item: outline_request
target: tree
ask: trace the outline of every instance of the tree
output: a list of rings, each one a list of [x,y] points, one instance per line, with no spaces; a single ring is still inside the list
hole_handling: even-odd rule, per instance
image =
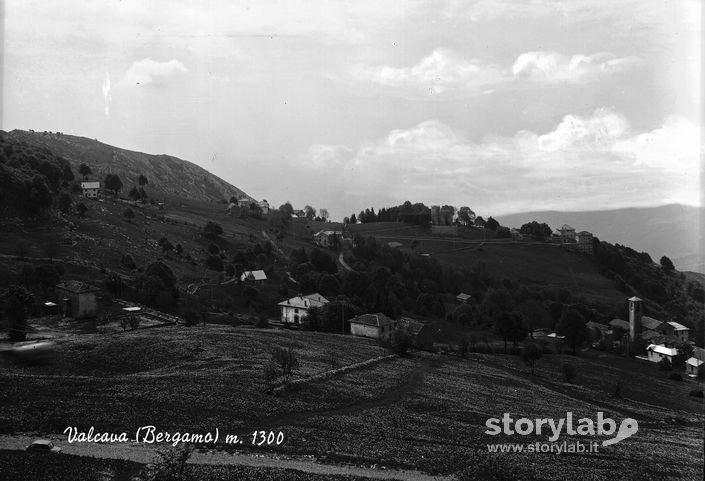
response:
[[[458,217],[461,223],[465,225],[472,225],[475,220],[475,214],[470,207],[464,206],[458,210]]]
[[[84,179],[93,172],[89,169],[91,168],[84,163],[81,163],[78,170],[81,175],[82,175]]]
[[[174,246],[173,245],[166,237],[162,237],[158,242],[158,245],[162,248],[163,252],[168,259],[169,255],[170,251],[174,250]]]
[[[140,186],[144,186],[148,184],[148,179],[142,174],[141,173],[138,179],[138,183]]]
[[[527,366],[531,368],[532,375],[534,375],[534,367],[536,363],[542,356],[542,350],[537,344],[533,343],[528,343],[524,348],[521,353],[521,359]]]
[[[284,383],[287,384],[289,379],[298,368],[299,366],[299,360],[297,354],[293,349],[289,348],[275,347],[273,350],[271,359],[272,363],[278,367],[284,379]]]
[[[491,230],[495,230],[500,226],[499,222],[494,219],[493,217],[489,217],[486,222],[486,228],[490,229]]]
[[[319,209],[318,215],[321,220],[325,222],[328,221],[329,217],[329,213],[327,209],[326,208],[323,208]]]
[[[122,215],[127,219],[127,221],[131,223],[132,219],[134,219],[136,215],[134,211],[130,208],[129,207],[124,210]]]
[[[223,232],[222,227],[217,223],[210,221],[204,226],[202,233],[205,237],[212,239],[217,239]]]
[[[113,191],[114,195],[117,196],[119,191],[122,189],[123,185],[118,175],[114,174],[107,174],[104,180],[104,184],[107,189]]]
[[[73,172],[69,164],[65,164],[67,165],[64,165],[62,176],[65,183],[72,182],[75,178]]]
[[[77,213],[78,213],[80,217],[85,217],[87,210],[88,210],[85,204],[81,202],[79,202],[76,206]]]
[[[475,225],[479,227],[486,227],[486,223],[482,216],[477,216],[479,217],[476,217],[474,224]]]
[[[392,332],[391,341],[394,353],[401,357],[406,356],[411,345],[411,339],[409,335],[402,329],[397,328]]]
[[[205,265],[210,269],[218,272],[222,272],[224,268],[224,265],[220,256],[214,255],[210,255],[206,260]]]
[[[660,264],[662,268],[666,273],[670,273],[674,271],[675,267],[671,260],[666,256],[662,256],[660,260]]]
[[[14,342],[23,341],[26,339],[26,330],[27,326],[26,319],[26,312],[25,308],[34,302],[34,298],[23,286],[11,285],[8,290],[5,300],[5,315],[8,319],[8,332],[10,340]]]
[[[357,224],[357,218],[355,214],[353,213],[350,218],[350,224]]]
[[[590,334],[585,324],[585,320],[582,314],[573,308],[568,308],[563,313],[556,327],[558,334],[565,336],[567,341],[571,347],[573,353],[576,353],[576,348],[589,338]]]
[[[523,234],[531,237],[537,240],[541,240],[545,238],[550,238],[552,231],[550,227],[545,223],[539,223],[535,221],[532,221],[521,226],[520,231]]]
[[[316,209],[310,205],[306,205],[304,208],[305,215],[308,220],[312,220],[315,218],[316,214]]]
[[[59,209],[62,213],[66,213],[69,211],[72,204],[72,200],[69,194],[62,192],[59,197]]]
[[[132,200],[136,201],[142,198],[141,197],[140,191],[136,186],[132,186],[134,187],[129,191],[128,195]]]

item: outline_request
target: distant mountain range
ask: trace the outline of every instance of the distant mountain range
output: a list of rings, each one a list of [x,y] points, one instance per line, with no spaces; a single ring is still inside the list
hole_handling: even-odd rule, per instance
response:
[[[154,155],[122,149],[92,139],[64,134],[38,132],[18,130],[14,130],[6,134],[8,139],[25,143],[33,147],[49,149],[53,153],[65,158],[69,161],[76,176],[78,176],[78,166],[83,162],[92,169],[91,180],[103,180],[107,173],[117,174],[120,178],[125,192],[129,191],[136,184],[141,173],[149,180],[148,190],[204,201],[219,201],[233,197],[253,199],[238,188],[191,162],[167,155]]]
[[[705,244],[703,237],[705,226],[705,208],[674,204],[656,207],[630,208],[602,211],[566,212],[551,211],[520,213],[496,217],[500,224],[511,227],[517,227],[534,220],[541,223],[547,223],[554,231],[557,227],[567,224],[575,228],[577,232],[585,230],[610,243],[628,246],[638,251],[649,253],[654,261],[658,262],[663,255],[668,256],[680,271],[691,271],[705,273]]]

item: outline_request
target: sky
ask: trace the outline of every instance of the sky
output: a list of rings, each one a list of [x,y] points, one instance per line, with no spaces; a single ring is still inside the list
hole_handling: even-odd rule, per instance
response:
[[[91,1],[5,0],[3,9],[1,129],[50,130],[93,138],[125,149],[176,156],[200,165],[259,200],[327,209],[335,221],[369,207],[377,209],[409,201],[469,207],[483,217],[536,210],[582,211],[679,203],[700,206],[703,181],[702,64],[702,8],[699,0],[380,0]]]

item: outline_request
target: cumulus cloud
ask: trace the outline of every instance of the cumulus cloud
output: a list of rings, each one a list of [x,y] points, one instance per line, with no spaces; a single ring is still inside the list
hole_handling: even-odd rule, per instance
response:
[[[168,61],[162,62],[155,61],[149,58],[145,58],[134,62],[128,70],[125,77],[126,81],[130,84],[149,84],[180,73],[184,73],[188,71],[184,65],[180,61],[173,59]]]
[[[499,67],[481,62],[474,59],[469,60],[448,49],[438,48],[414,65],[405,67],[384,66],[375,68],[365,67],[359,69],[359,75],[376,83],[387,86],[421,88],[432,94],[439,94],[451,89],[464,88],[475,89],[498,82],[506,76]]]
[[[101,89],[104,99],[104,108],[105,116],[109,118],[110,110],[110,104],[112,101],[111,90],[111,86],[109,74],[106,72],[104,80],[102,84]]]
[[[503,214],[525,210],[555,208],[558,198],[565,210],[582,210],[675,202],[699,204],[700,139],[697,127],[686,119],[673,117],[666,120],[661,127],[645,132],[633,132],[625,118],[617,113],[600,108],[589,116],[566,115],[553,129],[543,133],[521,131],[510,137],[495,137],[474,143],[439,120],[429,120],[407,129],[393,130],[381,139],[363,144],[355,152],[337,147],[327,150],[318,145],[317,150],[329,153],[340,152],[345,156],[325,164],[337,167],[326,176],[343,183],[355,178],[355,189],[345,189],[345,201],[350,205],[362,206],[395,204],[408,200],[430,203],[446,202],[471,205],[491,210],[488,214]]]
[[[591,55],[578,54],[569,56],[554,52],[542,51],[534,51],[520,54],[512,68],[512,72],[515,77],[524,78],[539,82],[554,83],[583,83],[594,79],[598,77],[628,70],[639,64],[640,60],[636,57],[623,57],[619,58],[609,53],[599,53]]]

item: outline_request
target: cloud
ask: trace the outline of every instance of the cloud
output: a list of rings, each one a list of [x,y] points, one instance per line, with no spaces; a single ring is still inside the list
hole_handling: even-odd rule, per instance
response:
[[[106,72],[104,80],[102,84],[101,90],[104,98],[104,108],[105,116],[109,118],[110,110],[110,103],[112,102],[111,89],[110,77],[108,72]]]
[[[139,84],[143,85],[151,83],[179,73],[184,73],[188,71],[184,65],[179,61],[174,59],[164,62],[158,62],[149,58],[145,58],[134,62],[128,70],[125,76],[125,80],[130,84]]]
[[[330,153],[341,152],[343,156],[320,165],[318,174],[344,185],[355,179],[355,188],[341,189],[341,204],[352,210],[373,205],[379,207],[401,203],[406,200],[476,206],[491,215],[537,209],[552,209],[583,210],[676,202],[699,205],[700,139],[697,127],[690,121],[677,117],[668,118],[661,127],[645,132],[633,132],[627,120],[619,114],[605,109],[599,109],[589,116],[566,115],[553,129],[543,133],[520,131],[510,137],[493,137],[474,143],[439,120],[429,120],[407,129],[396,129],[376,141],[362,143],[356,151],[338,146],[327,151],[318,145],[316,150]]]
[[[473,59],[468,60],[448,49],[437,48],[432,53],[418,61],[415,65],[404,67],[383,66],[379,67],[362,67],[358,69],[358,76],[384,86],[420,89],[431,94],[439,94],[450,90],[463,89],[474,90],[482,94],[482,87],[496,83],[508,77],[499,67]]]
[[[520,54],[512,68],[513,76],[520,78],[527,78],[533,81],[549,83],[584,83],[599,77],[616,73],[631,69],[641,62],[637,57],[623,57],[619,58],[609,53],[599,53],[591,55],[576,54],[571,56],[563,55],[555,52],[539,51],[534,51]]]

